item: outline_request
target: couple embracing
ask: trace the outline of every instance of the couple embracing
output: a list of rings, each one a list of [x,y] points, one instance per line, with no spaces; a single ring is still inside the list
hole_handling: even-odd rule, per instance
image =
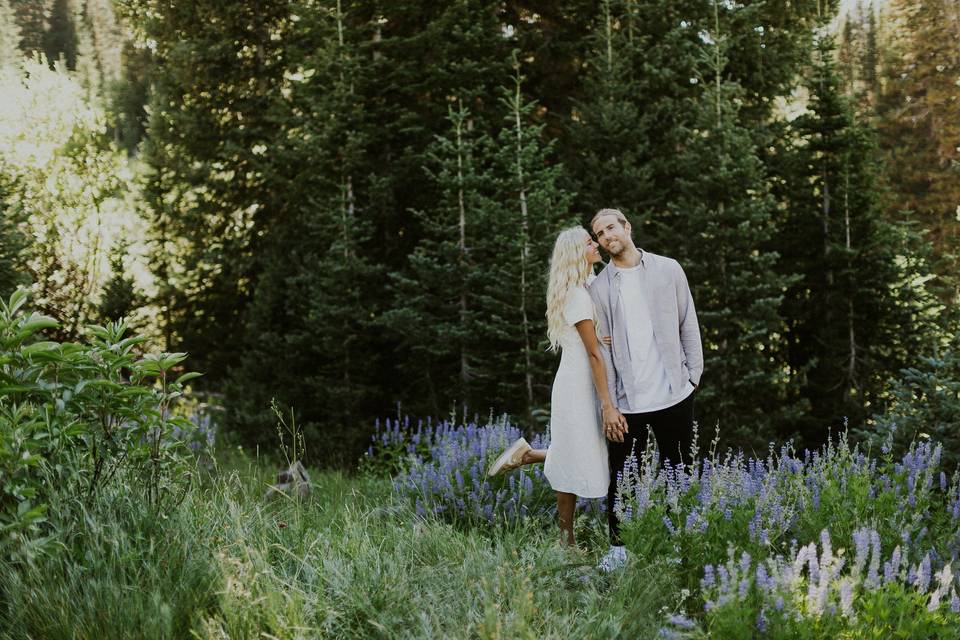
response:
[[[614,506],[618,478],[631,451],[639,457],[647,442],[647,429],[651,429],[662,461],[680,462],[689,455],[692,440],[695,394],[703,368],[703,354],[694,304],[684,272],[675,260],[639,250],[631,237],[632,226],[618,209],[601,209],[590,222],[596,241],[580,226],[560,232],[552,254],[547,295],[548,334],[552,348],[562,353],[551,396],[550,444],[547,450],[534,450],[520,437],[490,467],[489,476],[528,464],[544,462],[544,474],[557,494],[558,516],[565,543],[573,544],[573,517],[577,497],[606,498],[611,547],[599,565],[606,572],[622,566],[627,559]],[[597,243],[609,253],[612,261],[594,278],[592,266],[601,260]]]

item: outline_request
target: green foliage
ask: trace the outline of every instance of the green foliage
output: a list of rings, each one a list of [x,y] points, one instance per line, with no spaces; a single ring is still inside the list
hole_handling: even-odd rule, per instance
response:
[[[9,66],[14,65],[18,62],[22,55],[19,47],[21,39],[20,29],[16,21],[14,12],[11,5],[10,0],[0,0],[0,66]]]
[[[50,15],[48,21],[48,28],[45,34],[45,55],[52,69],[59,60],[63,62],[67,70],[73,71],[77,69],[78,45],[78,37],[72,3],[67,0],[54,0],[50,9]]]
[[[0,164],[0,298],[7,298],[19,286],[27,284],[28,279],[20,267],[25,257],[28,241],[22,231],[23,220],[11,208],[5,199],[10,187],[1,162]]]
[[[119,477],[137,478],[136,491],[156,514],[166,513],[182,498],[190,479],[180,441],[172,437],[173,428],[188,432],[194,428],[187,418],[171,414],[171,405],[182,393],[184,384],[199,374],[187,373],[174,378],[173,368],[184,360],[185,354],[150,354],[138,359],[135,347],[145,340],[140,337],[124,337],[126,329],[122,322],[88,327],[91,335],[88,344],[62,343],[43,339],[43,333],[57,327],[55,319],[26,311],[27,293],[21,289],[0,304],[0,464],[3,480],[0,495],[0,525],[3,555],[29,557],[49,539],[50,530],[44,515],[50,495],[58,490],[91,499]]]
[[[673,610],[679,603],[670,567],[659,561],[637,563],[613,580],[596,574],[593,565],[606,546],[602,535],[585,551],[561,549],[539,521],[491,537],[482,531],[464,532],[433,518],[419,518],[410,508],[390,503],[390,482],[326,472],[312,475],[312,495],[304,501],[261,501],[271,471],[241,456],[223,464],[205,485],[192,487],[179,509],[159,519],[140,501],[128,498],[117,484],[81,512],[66,498],[53,504],[51,516],[75,523],[61,545],[31,565],[0,564],[0,628],[10,637],[76,637],[243,638],[269,634],[280,639],[367,637],[479,637],[654,638],[662,609]]]
[[[125,252],[124,247],[120,247],[110,260],[112,274],[111,278],[105,283],[98,308],[98,313],[103,322],[117,322],[123,319],[130,318],[137,308],[143,305],[143,296],[137,291],[134,280],[128,273],[124,264]]]
[[[20,228],[28,241],[16,270],[33,280],[33,303],[40,311],[60,321],[55,336],[61,339],[75,339],[84,325],[98,320],[96,306],[103,285],[109,276],[107,259],[117,242],[138,243],[141,226],[130,200],[134,197],[132,165],[104,134],[104,114],[74,75],[62,69],[52,70],[39,59],[24,62],[21,68],[0,68],[0,90],[8,98],[0,115],[0,163],[4,167],[3,204],[5,217],[22,223]]]
[[[891,390],[892,402],[888,411],[875,417],[877,426],[873,429],[865,429],[860,433],[875,445],[891,440],[897,451],[905,450],[914,442],[929,439],[944,443],[944,462],[948,469],[955,470],[960,466],[960,434],[956,428],[960,415],[960,348],[960,334],[956,334],[952,343],[935,354],[920,357],[918,363],[901,371],[901,376],[893,385]]]
[[[889,379],[915,358],[914,354],[932,338],[927,314],[933,299],[918,284],[923,281],[923,265],[904,231],[888,222],[883,214],[875,140],[870,129],[856,121],[833,62],[834,44],[830,37],[820,37],[805,82],[811,99],[806,111],[788,125],[785,146],[774,155],[775,172],[783,177],[777,193],[787,204],[775,244],[783,251],[783,271],[799,272],[802,276],[787,290],[781,309],[787,321],[786,336],[789,346],[785,360],[795,373],[793,384],[811,410],[793,421],[804,445],[816,446],[823,440],[824,426],[860,425],[882,405]],[[909,262],[901,256],[915,256]]]
[[[187,638],[199,617],[216,610],[217,594],[223,578],[209,533],[196,528],[198,514],[210,506],[207,492],[191,492],[180,508],[158,515],[148,504],[121,484],[116,482],[87,504],[78,503],[66,492],[60,492],[51,499],[50,517],[59,543],[28,563],[11,564],[0,560],[0,624],[6,637],[64,637]],[[124,478],[136,483],[138,478]]]

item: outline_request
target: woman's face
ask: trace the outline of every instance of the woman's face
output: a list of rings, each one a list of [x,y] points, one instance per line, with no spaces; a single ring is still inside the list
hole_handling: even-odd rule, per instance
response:
[[[586,245],[585,256],[588,263],[591,266],[602,260],[599,251],[598,244],[588,234],[586,241]]]

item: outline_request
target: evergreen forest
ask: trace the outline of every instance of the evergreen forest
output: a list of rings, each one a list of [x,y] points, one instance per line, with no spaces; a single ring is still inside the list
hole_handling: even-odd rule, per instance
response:
[[[707,361],[696,408],[701,432],[761,456],[772,442],[814,449],[842,430],[866,446],[891,439],[901,448],[926,437],[942,443],[947,464],[960,458],[960,1],[716,0],[262,0],[251,2],[132,0],[0,0],[0,299],[25,286],[37,311],[56,320],[52,340],[89,340],[91,328],[122,319],[157,351],[189,353],[192,390],[222,409],[222,436],[246,448],[276,446],[275,407],[304,428],[310,465],[350,467],[365,451],[377,419],[395,416],[463,420],[506,414],[528,434],[545,430],[557,355],[548,351],[545,295],[549,255],[559,230],[588,222],[599,208],[617,207],[631,220],[637,246],[682,263],[697,306]]]

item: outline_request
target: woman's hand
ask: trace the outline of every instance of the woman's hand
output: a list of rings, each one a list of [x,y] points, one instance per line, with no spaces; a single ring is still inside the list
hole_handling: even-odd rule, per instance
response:
[[[602,412],[603,430],[605,437],[610,441],[623,443],[624,437],[628,430],[626,420],[622,414],[612,405],[603,406]]]
[[[609,347],[612,343],[612,339],[611,336],[602,336],[600,339],[603,344]]]

